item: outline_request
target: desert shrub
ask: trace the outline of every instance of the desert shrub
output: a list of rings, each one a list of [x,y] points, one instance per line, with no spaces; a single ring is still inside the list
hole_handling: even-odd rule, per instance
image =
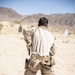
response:
[[[0,24],[0,30],[4,27],[2,26],[4,25]]]
[[[19,26],[18,32],[22,32],[22,26],[20,24],[20,28]]]
[[[20,24],[20,21],[13,21],[13,23],[18,24]]]
[[[71,33],[75,34],[75,30]]]

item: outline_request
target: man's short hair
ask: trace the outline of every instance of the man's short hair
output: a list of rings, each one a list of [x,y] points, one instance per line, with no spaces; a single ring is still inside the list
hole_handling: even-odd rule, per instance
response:
[[[44,17],[43,17],[39,19],[38,26],[47,26],[48,24],[48,19]]]

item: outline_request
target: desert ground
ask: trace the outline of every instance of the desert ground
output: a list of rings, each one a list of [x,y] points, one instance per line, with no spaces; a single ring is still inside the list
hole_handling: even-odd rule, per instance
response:
[[[28,56],[28,53],[26,48],[26,44],[24,40],[24,38],[22,34],[23,33],[18,33],[18,31],[13,32],[14,30],[13,31],[10,27],[10,29],[6,31],[4,31],[4,28],[1,34],[0,35],[0,75],[24,75],[25,69],[24,70],[25,64],[25,60]],[[56,37],[55,43],[57,48],[56,51],[56,53],[54,57],[56,64],[54,67],[54,69],[55,75],[75,75],[75,34],[72,34],[68,35],[68,37],[67,38],[63,36],[63,34],[58,32],[54,32],[53,34],[55,38]],[[39,70],[37,74],[37,75],[41,75]],[[17,28],[15,25],[16,31],[17,29]],[[8,29],[7,27],[6,29]]]

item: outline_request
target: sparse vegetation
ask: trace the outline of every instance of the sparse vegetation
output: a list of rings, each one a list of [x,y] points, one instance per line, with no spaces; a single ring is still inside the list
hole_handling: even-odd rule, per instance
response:
[[[4,25],[0,24],[0,30],[4,27],[2,26]]]
[[[13,23],[18,24],[20,24],[20,21],[13,21]]]
[[[22,26],[20,24],[18,31],[18,32],[22,32]]]
[[[59,27],[55,26],[50,26],[49,29],[49,31],[59,33],[63,34],[66,28],[67,29],[69,30],[69,35],[74,34],[75,34],[75,28],[71,27],[67,27],[57,26]]]

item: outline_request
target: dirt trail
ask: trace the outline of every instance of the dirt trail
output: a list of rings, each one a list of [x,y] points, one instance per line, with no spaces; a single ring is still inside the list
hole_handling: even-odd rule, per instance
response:
[[[25,72],[24,66],[25,58],[29,56],[27,56],[26,44],[24,40],[22,35],[0,35],[0,75],[24,75],[24,70]],[[67,40],[67,42],[63,42],[63,37],[59,35],[55,38],[57,38],[55,42],[57,46],[57,49],[55,57],[56,63],[56,65],[54,67],[56,75],[75,75],[75,35],[71,35]],[[40,75],[39,71],[37,75]]]
[[[0,75],[23,75],[24,73],[24,62],[27,55],[27,50],[25,50],[26,48],[24,40],[23,40],[21,35],[0,35]]]

